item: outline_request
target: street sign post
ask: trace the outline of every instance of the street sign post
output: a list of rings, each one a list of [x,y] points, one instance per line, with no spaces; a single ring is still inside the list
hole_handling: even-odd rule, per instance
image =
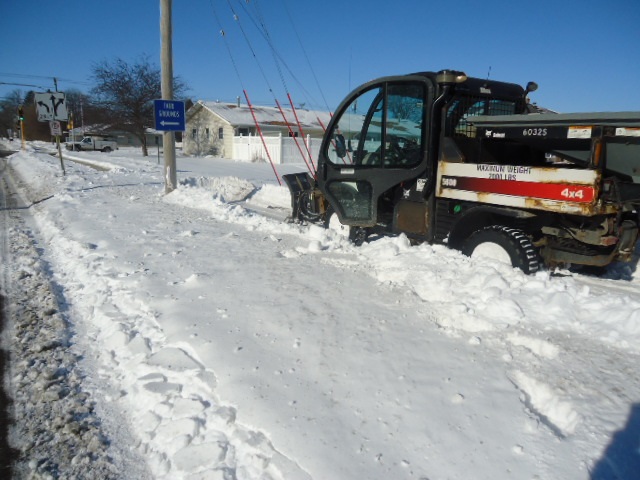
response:
[[[183,101],[169,100],[154,100],[154,109],[155,129],[161,131],[185,131],[185,105]]]
[[[68,121],[68,114],[66,105],[64,92],[59,92],[34,93],[34,98],[38,120],[41,122],[50,122],[50,126],[51,134],[55,136],[62,171],[64,176],[66,174],[63,159],[60,143],[61,127],[59,120]]]

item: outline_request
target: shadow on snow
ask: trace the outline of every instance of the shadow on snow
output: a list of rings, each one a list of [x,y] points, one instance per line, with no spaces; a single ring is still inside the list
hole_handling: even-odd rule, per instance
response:
[[[615,433],[610,443],[597,463],[591,473],[590,480],[637,480],[640,476],[640,402],[632,405],[630,414],[627,423],[624,428]]]

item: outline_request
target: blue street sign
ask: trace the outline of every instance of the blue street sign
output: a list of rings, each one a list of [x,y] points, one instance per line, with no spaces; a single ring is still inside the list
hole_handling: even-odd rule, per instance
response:
[[[185,131],[185,106],[183,101],[169,100],[154,100],[154,107],[155,129],[162,131]]]

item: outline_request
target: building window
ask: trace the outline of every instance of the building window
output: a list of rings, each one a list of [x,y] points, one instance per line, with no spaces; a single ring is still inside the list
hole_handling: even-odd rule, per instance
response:
[[[219,139],[223,139],[224,137],[224,130],[221,126],[218,131],[218,135]]]
[[[197,129],[193,128],[195,129],[192,129],[191,134],[191,138],[195,140],[197,137]]]
[[[205,135],[207,140],[209,140],[210,136],[210,130],[211,129],[207,128],[205,130]]]

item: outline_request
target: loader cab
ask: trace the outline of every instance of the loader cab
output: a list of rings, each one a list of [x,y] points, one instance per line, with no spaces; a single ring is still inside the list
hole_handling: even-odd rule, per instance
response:
[[[425,178],[428,160],[427,149],[431,112],[436,84],[428,77],[417,75],[400,77],[388,77],[366,84],[351,93],[340,106],[330,123],[322,144],[319,159],[318,183],[341,222],[348,226],[371,227],[380,222],[391,223],[396,197],[415,186],[419,178]],[[422,200],[423,191],[416,194]]]
[[[395,233],[403,233],[420,240],[432,240],[433,207],[437,161],[445,157],[450,161],[478,161],[476,130],[471,121],[477,115],[505,115],[521,113],[526,109],[525,91],[518,85],[465,77],[464,73],[446,70],[437,73],[429,72],[398,77],[387,77],[365,84],[351,93],[339,107],[329,126],[321,147],[317,180],[320,188],[342,224],[370,229],[374,227]]]

